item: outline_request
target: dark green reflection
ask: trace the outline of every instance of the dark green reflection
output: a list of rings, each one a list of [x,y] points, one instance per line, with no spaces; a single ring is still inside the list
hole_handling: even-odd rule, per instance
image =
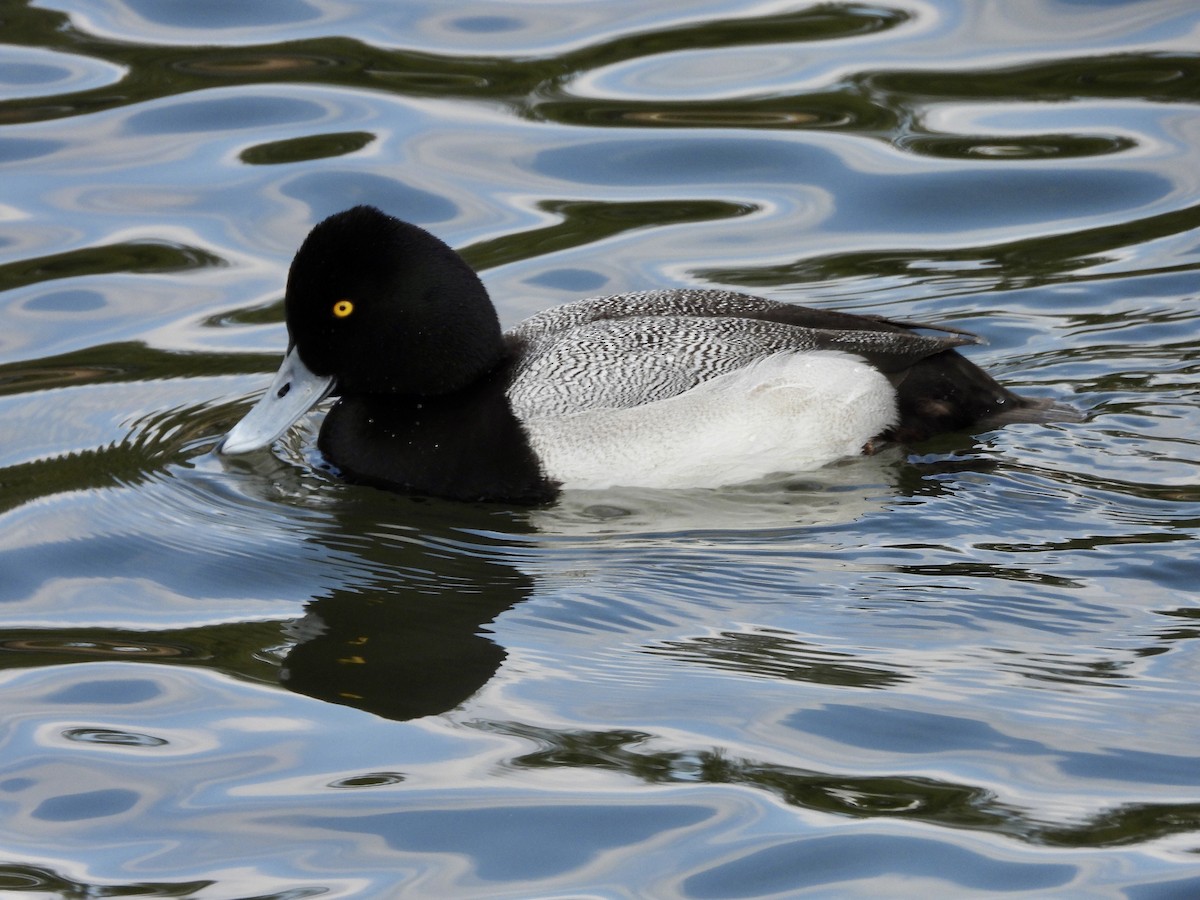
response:
[[[174,630],[148,632],[106,628],[18,629],[0,631],[0,669],[15,669],[100,661],[147,662],[192,665],[239,675],[260,682],[275,682],[276,667],[261,657],[263,648],[280,644],[280,625],[275,622],[244,622]]]
[[[204,319],[205,326],[210,327],[246,326],[270,324],[284,324],[286,317],[284,303],[282,297],[265,305],[239,309]]]
[[[554,57],[491,57],[445,56],[412,49],[383,49],[345,38],[333,37],[245,47],[157,47],[110,40],[79,31],[65,14],[19,5],[5,18],[5,41],[87,54],[127,67],[129,72],[121,84],[52,98],[24,98],[0,105],[10,123],[56,118],[141,102],[146,99],[196,91],[214,84],[262,84],[270,82],[371,86],[409,95],[500,101],[524,112],[534,98],[578,73],[642,57],[679,51],[841,39],[884,31],[901,25],[911,17],[907,11],[863,4],[827,4],[765,16],[699,21],[620,36]]]
[[[346,488],[342,501],[308,529],[303,539],[325,563],[312,568],[312,580],[334,585],[318,591],[295,620],[223,623],[148,633],[108,628],[13,629],[0,632],[0,669],[114,660],[197,666],[264,683],[280,682],[297,693],[400,720],[448,712],[485,686],[504,660],[506,652],[487,635],[489,622],[531,594],[534,581],[502,559],[492,541],[473,537],[463,529],[501,527],[510,533],[524,530],[523,518],[490,508],[403,498],[366,488]],[[188,569],[194,583],[215,583],[217,576],[205,568],[229,569],[229,560],[198,548],[168,548],[178,556],[172,569]],[[54,493],[50,485],[39,482],[29,491],[30,497]],[[88,467],[96,480],[118,478],[101,467]],[[278,565],[278,561],[263,559],[261,566]],[[395,515],[405,526],[389,525]],[[90,544],[75,552],[91,553]]]
[[[988,286],[998,290],[1036,286],[1065,280],[1078,281],[1088,278],[1078,274],[1079,269],[1113,259],[1135,240],[1140,244],[1200,228],[1200,206],[1192,206],[1137,220],[996,244],[957,248],[837,253],[755,268],[705,268],[695,273],[714,282],[759,289],[842,279],[901,278],[907,282],[962,281],[969,283],[986,276]]]
[[[712,200],[680,200],[663,199],[654,201],[543,201],[538,208],[562,218],[560,222],[537,230],[515,233],[462,248],[459,252],[475,269],[482,270],[533,257],[589,244],[635,229],[673,224],[708,221],[745,215],[754,210],[749,206]]]
[[[842,89],[779,97],[741,98],[729,100],[669,100],[641,102],[595,98],[582,99],[546,92],[532,104],[531,114],[538,119],[572,125],[597,127],[728,128],[762,130],[831,129],[875,133],[889,132],[900,128],[900,119],[896,114],[866,97]]]
[[[368,132],[341,132],[329,134],[319,134],[261,144],[246,149],[239,155],[242,161],[251,165],[267,165],[291,163],[346,155],[358,151],[372,142],[376,136]]]
[[[938,779],[907,775],[863,776],[828,773],[728,757],[719,750],[681,751],[650,751],[640,747],[653,736],[635,731],[558,731],[514,722],[488,723],[486,729],[534,741],[540,749],[513,759],[512,766],[534,769],[556,768],[613,770],[652,784],[732,784],[762,789],[796,807],[857,819],[893,818],[918,821],[948,827],[1008,834],[1032,845],[1095,849],[1139,843],[1192,832],[1200,825],[1200,803],[1128,803],[1068,825],[1045,823],[1033,812],[999,801],[989,789]],[[1085,761],[1096,755],[1080,753],[1078,759]]]
[[[1145,52],[1080,57],[995,69],[885,71],[859,76],[863,87],[873,93],[884,93],[903,102],[959,100],[1042,102],[1089,99],[1134,99],[1140,102],[1157,103],[1179,102],[1193,104],[1200,95],[1200,57],[1194,54]]]
[[[162,460],[152,451],[139,452],[137,447],[119,446],[65,454],[46,459],[0,468],[0,513],[15,509],[28,502],[60,493],[143,483],[148,474],[161,466]]]
[[[0,396],[86,383],[109,382],[109,383],[252,373],[270,371],[278,365],[280,354],[169,352],[134,341],[98,345],[56,356],[47,356],[0,365]]]
[[[107,881],[94,883],[76,880],[47,867],[29,865],[9,864],[0,866],[0,891],[58,898],[84,898],[103,897],[112,898],[135,897],[178,898],[198,897],[209,891],[218,882],[210,880],[200,880],[180,882],[129,882],[117,885]],[[300,896],[293,892],[292,897]]]
[[[1038,841],[1054,847],[1112,847],[1146,843],[1176,835],[1197,831],[1200,827],[1200,803],[1138,803],[1123,805],[1100,814],[1077,826],[1069,827],[1045,827],[1037,832]]]
[[[537,742],[543,749],[513,759],[513,766],[531,768],[594,768],[619,771],[650,783],[685,783],[734,784],[764,789],[792,805],[853,818],[898,817],[962,828],[1004,830],[1016,811],[1000,803],[985,789],[915,776],[866,777],[828,774],[778,765],[729,758],[720,751],[648,751],[638,747],[652,736],[632,731],[587,732],[581,731],[558,732],[518,723],[491,723],[487,728]]]
[[[20,123],[83,114],[219,85],[314,84],[375,88],[405,95],[505,104],[520,116],[575,125],[672,128],[831,129],[879,138],[918,154],[961,159],[1066,159],[1118,153],[1132,146],[1125,135],[1038,134],[1015,136],[936,134],[922,124],[926,107],[951,101],[994,101],[1051,102],[1129,98],[1144,102],[1191,103],[1200,93],[1200,57],[1187,53],[1144,52],[1062,59],[997,69],[861,71],[812,90],[731,99],[646,101],[572,97],[569,86],[580,74],[648,57],[686,51],[826,41],[888,31],[910,21],[910,11],[865,4],[826,4],[764,16],[699,21],[622,35],[555,56],[529,57],[439,55],[412,48],[384,48],[337,36],[244,47],[160,47],[115,41],[79,31],[64,14],[21,4],[4,19],[6,41],[91,55],[128,68],[127,77],[118,85],[47,98],[21,98],[0,104],[2,121]],[[301,138],[252,148],[242,158],[250,164],[266,164],[332,157],[359,150],[370,137],[358,132]]]
[[[138,241],[82,248],[57,254],[20,260],[0,266],[0,292],[35,283],[87,275],[98,275],[122,272],[145,274],[152,273],[180,272],[200,268],[225,265],[225,260],[199,248],[159,241]]]
[[[1128,137],[1063,133],[1065,134],[1039,134],[1027,136],[990,136],[915,134],[903,137],[895,143],[902,148],[921,155],[954,159],[1021,159],[1025,160],[1051,158],[1063,159],[1104,155],[1131,149],[1137,144]]]
[[[857,662],[848,654],[832,652],[785,635],[760,632],[724,632],[720,634],[665,642],[648,648],[647,652],[715,668],[779,679],[862,688],[883,688],[899,684],[909,678],[904,673]]]

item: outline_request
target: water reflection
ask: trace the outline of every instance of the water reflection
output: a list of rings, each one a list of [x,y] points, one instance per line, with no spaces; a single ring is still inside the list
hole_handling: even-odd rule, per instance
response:
[[[768,592],[783,588],[821,603],[829,590],[792,570],[791,558],[809,533],[835,534],[910,498],[938,496],[946,472],[957,478],[995,466],[987,454],[954,452],[916,468],[898,451],[846,462],[800,478],[721,491],[572,493],[551,508],[515,512],[410,498],[348,486],[322,474],[303,431],[291,437],[284,459],[229,460],[202,453],[234,411],[216,404],[201,411],[191,406],[143,418],[122,447],[58,459],[56,478],[65,486],[67,468],[79,468],[74,494],[11,510],[9,521],[26,523],[20,532],[42,534],[36,546],[48,574],[9,582],[5,596],[19,619],[44,621],[69,596],[72,625],[50,629],[9,626],[0,638],[0,665],[22,667],[99,659],[162,660],[215,667],[283,685],[300,693],[400,720],[445,713],[462,705],[489,684],[508,656],[503,643],[490,635],[498,618],[535,597],[586,584],[563,619],[544,615],[541,627],[601,635],[608,631],[643,634],[643,653],[691,666],[787,682],[887,690],[911,678],[904,664],[822,644],[789,629],[769,626],[697,634],[688,623],[698,599],[721,597],[731,583]],[[916,565],[892,557],[884,566],[897,580],[997,586],[1003,578],[1070,592],[1076,582],[994,562]],[[1014,594],[973,615],[1061,632],[1079,628],[1087,613],[1078,603],[1069,622]],[[119,575],[129,551],[144,544],[170,553],[170,561],[136,582]],[[1026,655],[1013,664],[1030,677],[1080,678],[1078,654],[1058,661]],[[159,623],[155,639],[115,621],[104,609],[115,591],[121,593],[120,620],[136,608]],[[180,627],[179,618],[193,617],[199,585],[211,624]],[[642,547],[654,547],[651,580],[636,572]],[[90,512],[87,525],[62,515],[82,498]],[[722,568],[735,557],[741,568],[733,583]],[[9,541],[6,553],[29,553],[32,547]],[[747,563],[760,553],[761,574]]]
[[[258,145],[243,150],[240,155],[241,160],[252,165],[276,165],[351,154],[365,147],[375,140],[375,135],[369,132],[339,132],[277,141]]]
[[[968,248],[923,249],[918,251],[841,252],[758,267],[740,267],[735,270],[713,267],[702,269],[701,274],[717,283],[733,283],[760,290],[800,283],[858,278],[919,280],[925,282],[946,282],[960,287],[974,282],[1007,289],[1065,282],[1076,283],[1094,270],[1096,280],[1110,277],[1102,272],[1104,265],[1120,260],[1127,223],[1075,229],[1058,234],[993,243],[984,242]],[[1138,228],[1153,240],[1189,231],[1200,224],[1200,206],[1192,206],[1135,219]],[[1057,304],[1066,304],[1066,297],[1055,297]]]
[[[909,678],[902,672],[856,663],[850,654],[829,651],[808,642],[799,641],[785,634],[727,632],[714,636],[694,637],[686,640],[666,641],[659,645],[648,647],[647,651],[677,660],[771,678],[863,688],[892,688]]]
[[[401,720],[454,710],[488,683],[505,660],[505,650],[486,633],[498,616],[532,597],[542,581],[578,564],[559,546],[548,570],[516,547],[544,532],[572,539],[593,567],[605,558],[587,547],[589,539],[604,536],[635,544],[654,534],[764,535],[793,533],[800,526],[838,527],[883,506],[897,465],[894,454],[853,461],[790,482],[750,485],[736,491],[579,493],[548,510],[512,512],[409,498],[345,486],[321,474],[303,449],[290,461],[202,459],[199,471],[170,467],[172,458],[195,452],[197,431],[221,432],[212,422],[232,414],[220,405],[200,411],[193,406],[145,417],[123,446],[36,464],[37,472],[55,471],[58,484],[73,490],[36,506],[21,507],[19,494],[9,492],[9,521],[27,523],[16,533],[37,534],[43,574],[7,583],[4,599],[30,623],[53,613],[70,596],[70,624],[53,629],[17,627],[14,616],[0,638],[0,666],[19,668],[103,659],[152,660],[214,666],[266,681],[277,678],[294,691]],[[771,649],[733,651],[723,643],[663,644],[658,652],[697,655],[715,664],[779,677],[784,658],[802,648],[781,634]],[[841,670],[857,680],[892,677],[828,658],[806,663],[799,654],[789,676],[820,681]],[[126,550],[146,545],[169,555],[169,561],[135,582],[120,575]],[[206,594],[207,617],[233,615],[229,621],[180,628],[198,588]],[[155,638],[119,624],[136,606],[159,621]],[[63,516],[82,498],[89,510],[87,526],[73,514]],[[31,545],[8,540],[4,553],[31,552]],[[115,618],[104,611],[115,591],[122,595]]]
[[[1193,7],[1169,2],[875,3],[739,10],[725,1],[356,5],[324,0],[195,6],[119,0],[39,0],[6,8],[0,62],[0,283],[5,329],[0,338],[0,693],[3,697],[0,890],[46,895],[392,896],[398,889],[458,897],[639,893],[661,896],[828,892],[848,895],[1197,894],[1194,553],[1198,509],[1195,107],[1200,74]],[[583,492],[531,513],[427,503],[343,485],[322,470],[310,426],[255,463],[225,466],[207,451],[262,386],[285,340],[280,299],[287,261],[313,220],[360,198],[432,225],[483,270],[507,322],[582,293],[676,285],[744,286],[800,302],[956,322],[989,338],[974,358],[1031,393],[1076,397],[1088,423],[954,437],[804,477],[713,493]]]
[[[413,223],[428,227],[436,223],[452,219],[460,212],[455,204],[443,197],[405,183],[397,179],[363,172],[327,170],[317,174],[301,175],[283,182],[280,187],[282,195],[301,201],[315,221],[358,204],[377,204],[385,208],[406,210]]]
[[[405,503],[404,530],[358,519],[354,503],[332,511],[341,526],[329,535],[368,534],[372,540],[347,546],[338,537],[332,550],[354,553],[350,571],[372,573],[365,581],[355,578],[307,604],[305,617],[284,627],[285,636],[295,641],[282,663],[282,682],[295,691],[402,719],[452,710],[484,686],[507,656],[486,632],[497,617],[535,594],[542,580],[555,580],[541,566],[512,547],[542,532],[576,541],[624,535],[633,543],[655,534],[743,534],[748,527],[792,533],[799,523],[844,524],[883,504],[887,488],[861,479],[869,471],[877,477],[889,470],[879,461],[861,460],[789,485],[769,484],[728,492],[603,492],[600,498],[581,491],[553,508],[500,516],[486,506],[476,511],[434,501]],[[845,683],[886,685],[901,676],[824,657],[818,649],[812,662],[783,662],[801,646],[784,635],[730,637],[727,642],[666,643],[650,652],[688,657],[746,672],[815,681],[850,679]],[[559,547],[557,554],[567,570],[579,564]],[[590,566],[601,564],[602,556],[594,556]]]
[[[283,636],[293,642],[281,662],[280,680],[289,689],[332,702],[361,708],[392,719],[408,719],[450,711],[471,697],[491,679],[505,659],[506,652],[486,633],[489,623],[533,593],[533,579],[482,552],[447,554],[440,543],[462,536],[456,528],[443,531],[424,528],[421,542],[382,541],[359,549],[353,568],[373,574],[368,580],[354,580],[307,604],[304,617],[285,624]]]
[[[534,728],[514,722],[489,722],[478,725],[490,732],[518,735],[537,743],[539,749],[512,759],[509,764],[517,768],[613,771],[655,785],[686,784],[740,785],[763,791],[790,805],[855,820],[904,819],[975,831],[1000,831],[1036,845],[1063,847],[1108,847],[1126,844],[1140,827],[1149,827],[1159,837],[1192,832],[1200,821],[1200,805],[1187,802],[1131,803],[1065,824],[1043,819],[1035,809],[999,799],[988,788],[922,775],[871,775],[838,770],[816,771],[754,759],[734,757],[718,749],[655,749],[653,735],[627,731],[586,732]],[[1023,747],[979,721],[891,714],[881,709],[877,720],[848,707],[814,710],[813,719],[839,720],[854,733],[865,727],[879,730],[854,736],[842,730],[852,744],[872,750],[885,746],[892,752],[937,755],[968,748],[975,753],[1015,753],[1025,758],[1056,755],[1051,747],[1025,741]],[[1062,759],[1057,777],[1120,778],[1119,768],[1145,772],[1147,780],[1170,784],[1179,777],[1180,758],[1139,754],[1070,752]],[[795,718],[792,723],[806,735],[820,736],[823,728],[810,729]]]
[[[40,48],[17,46],[7,43],[3,49],[5,63],[0,69],[0,102],[21,97],[49,96],[91,90],[110,85],[120,80],[127,73],[123,67],[92,58]]]
[[[334,520],[306,539],[323,547],[321,556],[336,555],[345,578],[336,589],[305,604],[305,617],[285,624],[281,632],[288,645],[281,661],[281,682],[292,690],[396,719],[406,719],[453,710],[485,686],[503,663],[507,652],[488,634],[498,616],[533,596],[543,582],[553,584],[554,576],[532,561],[542,555],[531,545],[532,557],[513,548],[545,531],[581,542],[591,537],[627,535],[635,542],[651,534],[722,533],[754,527],[793,530],[799,522],[846,523],[883,503],[887,488],[861,480],[865,472],[887,472],[882,462],[863,460],[785,487],[764,485],[739,492],[661,492],[606,492],[599,498],[582,492],[551,509],[505,514],[486,506],[475,508],[346,489],[347,500],[326,509]],[[715,665],[780,677],[761,655],[730,653],[728,647],[701,643],[691,650]],[[809,668],[799,662],[788,677],[821,681],[840,671],[860,684],[876,676],[880,686],[896,676],[826,660]],[[395,512],[403,509],[401,528],[375,517]],[[789,639],[781,635],[771,653],[777,658]],[[656,653],[683,652],[665,643]],[[564,567],[577,565],[558,549]]]
[[[990,892],[1025,891],[1051,891],[1068,887],[1079,875],[1074,866],[1055,863],[1017,864],[963,847],[949,848],[931,846],[936,843],[918,837],[876,835],[859,839],[790,840],[734,860],[721,862],[689,876],[682,886],[691,897],[714,898],[749,896],[737,888],[752,878],[758,889],[780,894],[801,889],[807,880],[797,873],[819,871],[822,884],[843,889],[856,888],[866,896],[888,892],[888,887],[896,878],[944,881],[949,873],[955,873],[950,885],[942,884],[941,890],[978,890]]]

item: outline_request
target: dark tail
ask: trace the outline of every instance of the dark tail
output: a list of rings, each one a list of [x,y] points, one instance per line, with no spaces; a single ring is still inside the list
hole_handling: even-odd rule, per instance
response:
[[[1032,422],[1077,421],[1082,417],[1074,410],[1051,400],[1023,397],[1006,389],[985,372],[954,350],[946,350],[921,360],[905,370],[891,377],[897,391],[900,420],[897,426],[883,437],[905,443],[915,443],[940,433],[973,429],[986,430],[1011,423]]]

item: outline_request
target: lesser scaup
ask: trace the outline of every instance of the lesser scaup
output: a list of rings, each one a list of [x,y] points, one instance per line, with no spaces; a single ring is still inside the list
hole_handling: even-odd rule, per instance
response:
[[[561,487],[712,487],[813,468],[891,441],[909,442],[970,426],[1050,418],[1050,403],[1014,395],[953,349],[979,339],[953,329],[796,306],[723,290],[659,290],[581,300],[537,314],[505,333],[478,275],[450,247],[423,230],[364,205],[331,216],[314,227],[291,263],[285,301],[289,349],[266,395],[228,434],[218,449],[230,455],[266,447],[323,397],[340,396],[322,424],[317,444],[327,459],[351,480],[455,499],[537,502],[552,499]]]

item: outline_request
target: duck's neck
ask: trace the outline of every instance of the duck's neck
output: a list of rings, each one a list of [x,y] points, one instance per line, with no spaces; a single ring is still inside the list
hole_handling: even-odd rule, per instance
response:
[[[503,370],[455,393],[434,396],[353,396],[342,399],[328,414],[320,432],[319,448],[348,480],[459,500],[495,500],[524,503],[546,502],[555,496],[557,487],[545,478],[525,432],[505,396],[506,379]]]

